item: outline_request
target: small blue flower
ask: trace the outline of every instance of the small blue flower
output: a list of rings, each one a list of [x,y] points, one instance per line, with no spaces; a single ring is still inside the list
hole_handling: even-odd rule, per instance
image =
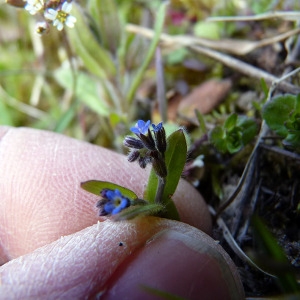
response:
[[[135,125],[135,126],[130,128],[131,132],[132,132],[137,135],[140,136],[140,134],[146,135],[148,132],[148,131],[150,124],[150,120],[149,120],[146,122],[142,120],[138,120],[138,121]]]
[[[160,123],[156,125],[154,124],[152,124],[153,130],[155,132],[157,132],[161,130],[163,126],[163,124],[161,121]]]
[[[111,214],[113,215],[118,213],[124,209],[130,206],[131,202],[128,198],[124,197],[118,189],[113,190],[107,190],[103,193],[102,194],[107,200],[102,209],[102,214]]]

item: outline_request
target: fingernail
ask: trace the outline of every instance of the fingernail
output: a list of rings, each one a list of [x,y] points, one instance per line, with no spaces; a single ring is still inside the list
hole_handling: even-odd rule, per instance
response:
[[[219,248],[214,241],[207,243],[207,239],[202,240],[194,239],[187,235],[171,230],[166,230],[161,232],[148,241],[145,247],[132,254],[130,258],[120,266],[116,272],[112,277],[103,296],[104,299],[115,299],[119,297],[131,299],[153,299],[155,293],[163,293],[187,299],[242,299],[240,292],[241,288],[234,277],[226,261],[220,253]]]

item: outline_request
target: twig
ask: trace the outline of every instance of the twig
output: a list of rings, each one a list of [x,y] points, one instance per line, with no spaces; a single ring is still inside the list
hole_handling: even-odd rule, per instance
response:
[[[285,157],[290,160],[293,160],[295,164],[300,164],[300,158],[299,154],[274,146],[272,146],[265,144],[261,144],[261,148],[277,154]]]
[[[156,68],[157,76],[156,74],[157,86],[157,98],[158,106],[161,118],[164,124],[165,123],[167,122],[167,105],[165,88],[165,84],[163,66],[162,57],[160,47],[157,47],[156,52],[155,60]]]
[[[222,229],[224,238],[238,257],[243,261],[249,264],[253,267],[267,275],[272,277],[276,277],[275,276],[263,270],[250,259],[240,247],[235,240],[231,233],[229,229],[222,218],[219,218],[217,221],[218,226]],[[215,213],[214,209],[211,207],[209,207],[210,212],[213,214]]]
[[[244,55],[252,51],[257,48],[273,44],[277,42],[282,41],[292,36],[296,36],[300,32],[300,28],[296,28],[286,32],[264,39],[257,41],[244,40],[234,39],[226,39],[214,40],[206,38],[197,37],[190,35],[169,35],[161,32],[160,38],[161,42],[163,42],[165,46],[170,48],[187,47],[193,45],[198,45],[202,46],[219,51],[223,51],[237,55]],[[138,34],[146,37],[150,39],[154,38],[154,31],[151,29],[132,24],[127,24],[125,29],[129,32]]]
[[[250,77],[253,77],[259,79],[263,79],[270,84],[276,82],[277,86],[281,88],[282,90],[286,92],[295,94],[300,92],[300,88],[296,86],[289,83],[284,82],[279,78],[251,65],[230,56],[214,50],[199,46],[193,46],[188,47],[199,53],[204,54],[219,61],[225,65],[233,69],[237,70],[237,71]]]
[[[266,13],[249,16],[231,16],[211,17],[208,18],[204,21],[211,21],[209,22],[216,21],[254,21],[278,18],[286,20],[298,20],[300,16],[300,12],[298,11],[271,11],[273,12],[268,12]]]
[[[270,84],[274,82],[278,82],[278,86],[285,92],[292,93],[300,93],[300,88],[292,84],[285,82],[281,81],[278,77],[272,75],[267,72],[253,66],[231,56],[212,49],[195,44],[195,39],[188,36],[173,36],[163,33],[160,36],[160,40],[168,45],[174,46],[175,45],[185,47],[214,59],[235,70],[245,75],[259,79],[263,79]],[[136,33],[144,36],[150,39],[154,37],[154,31],[150,29],[130,24],[125,27],[127,31]]]

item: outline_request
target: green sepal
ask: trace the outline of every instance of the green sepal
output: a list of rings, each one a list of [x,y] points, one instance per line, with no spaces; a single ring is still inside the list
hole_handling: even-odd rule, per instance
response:
[[[164,205],[153,203],[149,204],[132,206],[126,209],[115,215],[112,215],[111,219],[114,221],[130,220],[138,216],[155,215],[159,215],[165,209]]]
[[[93,194],[100,196],[101,191],[105,189],[113,190],[118,189],[122,195],[132,200],[134,200],[138,198],[138,196],[131,190],[119,185],[110,182],[94,180],[90,180],[81,183],[81,188]]]

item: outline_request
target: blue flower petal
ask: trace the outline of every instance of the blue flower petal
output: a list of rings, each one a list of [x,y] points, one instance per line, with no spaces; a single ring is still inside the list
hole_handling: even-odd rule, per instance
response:
[[[100,206],[102,207],[102,211],[101,215],[117,214],[118,213],[124,209],[130,206],[131,202],[128,198],[124,197],[121,192],[117,189],[113,190],[106,190],[103,192],[103,196],[106,200],[108,202],[102,202],[104,203]]]
[[[156,132],[162,129],[163,125],[163,122],[160,122],[160,123],[156,125],[154,124],[152,124],[153,130]]]
[[[150,120],[149,120],[146,122],[142,120],[138,120],[134,127],[131,127],[130,130],[137,135],[144,134],[142,135],[146,135],[148,133],[148,129],[150,125]]]
[[[117,198],[122,198],[123,197],[121,193],[118,189],[115,189],[114,193],[114,197]]]
[[[109,191],[106,191],[105,196],[109,201],[113,201],[115,196],[115,192],[111,190],[107,190]]]
[[[113,202],[108,202],[104,205],[103,210],[106,214],[112,214],[112,213],[115,208],[115,206]]]

